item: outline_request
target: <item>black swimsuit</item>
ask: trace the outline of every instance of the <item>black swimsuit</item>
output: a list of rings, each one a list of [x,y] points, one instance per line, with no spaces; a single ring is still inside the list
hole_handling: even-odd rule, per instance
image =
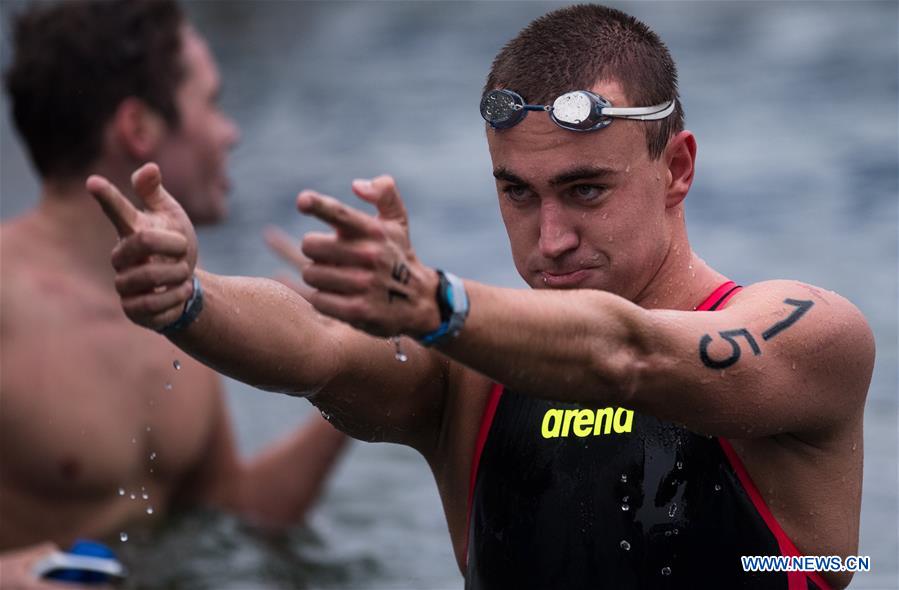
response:
[[[472,471],[466,585],[469,590],[688,589],[719,588],[804,590],[829,588],[820,575],[797,572],[743,572],[740,555],[800,555],[771,514],[727,440],[692,433],[681,426],[621,408],[591,408],[515,394],[497,385],[491,394]],[[735,291],[733,282],[721,286],[696,310],[707,311],[720,307]]]

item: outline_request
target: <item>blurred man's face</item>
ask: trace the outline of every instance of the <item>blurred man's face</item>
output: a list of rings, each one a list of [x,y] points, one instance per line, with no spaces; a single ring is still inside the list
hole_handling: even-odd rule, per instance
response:
[[[637,297],[662,265],[670,242],[669,225],[666,221],[665,194],[669,178],[664,156],[656,161],[650,161],[642,122],[616,119],[604,130],[582,133],[558,128],[545,113],[532,112],[521,123],[509,129],[488,132],[488,142],[493,164],[501,213],[508,233],[516,269],[532,288],[594,288],[612,292],[632,300]],[[588,89],[611,100],[614,106],[637,106],[628,101],[617,83],[604,82]]]
[[[165,185],[183,206],[195,224],[219,222],[227,213],[227,195],[230,183],[227,174],[227,154],[238,140],[239,134],[236,124],[219,109],[218,100],[221,83],[215,62],[204,40],[191,27],[183,27],[182,32],[182,57],[186,70],[185,77],[176,94],[176,102],[180,118],[180,126],[171,130],[161,143],[157,159],[162,171]]]

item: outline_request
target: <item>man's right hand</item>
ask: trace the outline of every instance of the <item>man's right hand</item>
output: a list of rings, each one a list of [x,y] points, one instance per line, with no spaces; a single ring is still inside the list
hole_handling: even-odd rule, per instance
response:
[[[134,192],[145,206],[145,211],[138,210],[115,186],[102,176],[93,175],[87,179],[86,186],[114,225],[121,239],[112,252],[112,264],[116,271],[115,286],[120,296],[125,313],[135,323],[153,329],[159,329],[170,324],[179,318],[193,292],[192,278],[197,261],[197,239],[193,226],[183,209],[161,184],[161,174],[157,164],[149,163],[136,170],[131,179]]]

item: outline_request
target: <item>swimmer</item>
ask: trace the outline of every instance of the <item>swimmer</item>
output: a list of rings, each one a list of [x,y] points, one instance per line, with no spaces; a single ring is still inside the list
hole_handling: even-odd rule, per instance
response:
[[[32,565],[58,548],[67,548],[77,537],[119,539],[120,530],[159,523],[175,507],[207,505],[231,511],[261,525],[279,527],[302,520],[315,501],[347,439],[318,415],[249,461],[239,458],[220,377],[176,348],[162,336],[134,327],[120,310],[108,254],[118,238],[83,185],[89,170],[100,170],[115,182],[125,183],[134,167],[147,160],[159,161],[184,216],[199,225],[220,221],[227,213],[227,155],[238,139],[238,127],[218,108],[219,74],[207,44],[172,1],[137,1],[71,2],[29,6],[14,24],[13,56],[6,77],[15,123],[43,182],[39,204],[19,218],[5,220],[0,231],[2,303],[0,310],[0,564],[3,588],[36,588],[53,585],[32,576]]]
[[[874,360],[873,335],[859,310],[837,294],[789,279],[741,286],[703,261],[689,246],[683,205],[694,178],[698,141],[685,127],[674,64],[663,42],[646,25],[619,11],[595,5],[557,9],[533,22],[500,51],[488,76],[481,104],[500,207],[515,265],[531,290],[496,289],[423,264],[412,246],[406,209],[390,176],[352,182],[353,193],[378,211],[372,215],[310,190],[299,194],[298,210],[331,225],[332,232],[308,233],[303,240],[302,278],[316,291],[304,299],[274,281],[216,276],[196,267],[197,240],[154,165],[143,166],[132,179],[143,210],[120,195],[113,182],[96,175],[87,184],[123,238],[112,253],[123,310],[134,322],[154,330],[163,329],[180,349],[247,383],[308,397],[340,428],[356,438],[404,443],[418,450],[431,465],[441,496],[457,561],[470,589],[629,588],[839,588],[852,576],[843,572],[746,573],[740,555],[853,555],[857,551],[861,491],[863,411]],[[162,282],[147,257],[164,254],[177,281]]]

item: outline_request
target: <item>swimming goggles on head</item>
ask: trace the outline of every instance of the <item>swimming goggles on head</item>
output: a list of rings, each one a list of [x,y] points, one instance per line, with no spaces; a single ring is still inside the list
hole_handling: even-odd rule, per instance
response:
[[[560,96],[550,105],[536,105],[526,104],[523,98],[515,92],[507,89],[497,89],[485,93],[480,104],[480,113],[487,123],[495,129],[506,129],[514,126],[524,119],[528,111],[546,111],[553,122],[562,128],[574,131],[592,131],[600,129],[610,124],[613,118],[617,118],[647,121],[663,119],[669,116],[675,109],[675,101],[671,100],[658,105],[647,107],[612,107],[610,101],[590,91],[580,90],[568,92]]]

